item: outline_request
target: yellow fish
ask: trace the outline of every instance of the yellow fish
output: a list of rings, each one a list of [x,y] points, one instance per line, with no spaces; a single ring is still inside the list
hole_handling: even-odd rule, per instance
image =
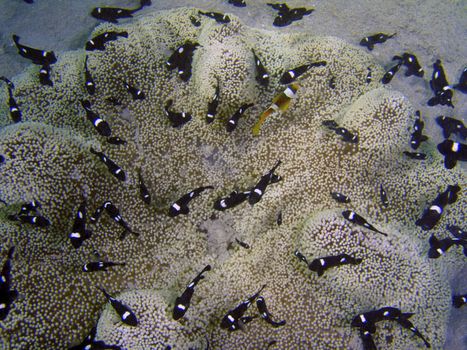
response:
[[[295,98],[299,85],[295,83],[292,83],[281,93],[274,97],[273,102],[272,100],[272,105],[261,114],[257,123],[253,126],[252,131],[253,135],[257,136],[260,132],[261,127],[267,118],[272,115],[276,115],[281,114],[288,109],[291,99]]]

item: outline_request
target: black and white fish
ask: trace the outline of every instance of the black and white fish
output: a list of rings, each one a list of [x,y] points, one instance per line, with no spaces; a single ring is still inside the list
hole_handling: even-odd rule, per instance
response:
[[[192,24],[196,27],[202,26],[201,25],[201,21],[197,18],[194,16],[190,16],[190,20]]]
[[[256,299],[256,305],[261,318],[271,325],[275,328],[277,327],[284,326],[286,323],[285,319],[278,322],[273,320],[272,318],[273,318],[272,314],[268,311],[264,297],[260,296]]]
[[[281,180],[281,177],[275,174],[274,173],[281,163],[281,160],[278,160],[274,166],[269,172],[262,176],[256,185],[250,190],[250,194],[248,198],[249,205],[253,205],[260,201],[266,189],[269,184],[275,183]]]
[[[217,113],[217,109],[219,104],[220,92],[219,81],[217,81],[217,86],[216,84],[215,92],[212,97],[210,101],[208,103],[208,107],[206,115],[206,122],[209,124],[213,122],[215,117]]]
[[[289,8],[286,3],[276,4],[266,3],[274,9],[278,11],[278,15],[274,18],[273,25],[275,26],[282,27],[290,25],[292,22],[300,20],[304,17],[303,16],[311,14],[315,9],[307,9],[302,7],[300,8]]]
[[[51,69],[50,65],[44,65],[40,68],[39,73],[39,80],[42,85],[54,86],[53,85],[53,83],[51,79],[50,78]]]
[[[405,74],[406,77],[413,75],[420,77],[423,77],[424,73],[424,71],[419,62],[416,56],[407,52],[402,54],[402,56],[397,56],[397,55],[393,57],[393,60],[399,60],[403,65],[407,67]]]
[[[325,61],[316,61],[318,62],[313,62],[309,64],[302,65],[300,66],[287,71],[287,72],[283,73],[280,79],[280,83],[283,84],[288,84],[295,81],[302,75],[307,72],[310,68],[324,66],[326,66],[327,62]]]
[[[16,123],[20,122],[22,118],[22,114],[13,96],[13,94],[14,84],[9,80],[5,77],[3,75],[0,79],[7,83],[9,95],[8,103],[10,116],[13,122]]]
[[[211,265],[206,265],[203,269],[187,286],[185,290],[182,295],[176,298],[174,307],[172,315],[174,320],[177,320],[184,316],[188,309],[189,308],[194,291],[194,289],[201,280],[205,278],[203,273],[211,270]]]
[[[252,52],[254,57],[255,68],[256,70],[256,74],[255,78],[258,83],[262,86],[267,87],[269,83],[269,75],[261,61],[256,54],[252,48]]]
[[[452,298],[452,302],[454,307],[456,308],[460,308],[466,304],[467,302],[467,294],[463,294],[465,295],[453,295]]]
[[[390,34],[380,33],[376,33],[376,34],[369,36],[365,37],[360,41],[360,45],[366,47],[369,51],[373,50],[375,44],[378,44],[386,42],[389,39],[395,36],[396,34],[397,33]]]
[[[106,21],[113,23],[118,23],[118,19],[125,18],[130,18],[136,12],[140,10],[145,6],[151,5],[151,0],[140,0],[140,6],[134,9],[129,9],[109,7],[97,7],[92,10],[91,15],[92,16],[98,19]]]
[[[226,15],[221,13],[213,12],[208,12],[198,11],[199,14],[206,16],[213,19],[218,23],[223,24],[229,23],[230,21],[230,20],[229,16]]]
[[[416,150],[420,145],[423,142],[427,141],[428,137],[427,136],[422,134],[423,133],[424,123],[421,118],[421,115],[419,110],[418,109],[415,113],[416,118],[413,127],[413,132],[411,135],[410,145],[412,149]]]
[[[453,88],[465,94],[467,94],[467,67],[465,68],[464,68],[459,79],[459,81],[458,83],[453,85]]]
[[[87,100],[82,100],[80,101],[82,106],[85,110],[87,118],[93,125],[98,133],[103,136],[107,137],[111,135],[111,130],[109,124],[104,120],[96,113],[92,111],[91,107],[91,103]]]
[[[467,242],[467,240],[462,240],[458,238],[453,239],[448,237],[447,238],[439,239],[433,235],[429,239],[429,243],[430,247],[428,253],[428,257],[432,259],[436,259],[443,255],[454,245],[464,245],[464,253]]]
[[[141,100],[145,99],[145,95],[144,92],[132,85],[131,85],[125,81],[121,80],[120,80],[123,84],[125,88],[131,95],[134,101],[135,100]]]
[[[30,202],[22,204],[18,215],[26,215],[32,212],[36,213],[39,210],[37,209],[41,209],[41,205],[38,201],[34,200],[30,201]]]
[[[380,184],[380,198],[382,203],[384,207],[388,207],[389,203],[388,197],[386,191],[384,189],[382,184]]]
[[[433,65],[433,71],[432,78],[430,81],[430,86],[435,96],[428,100],[427,104],[430,106],[434,106],[440,104],[449,106],[454,108],[452,101],[453,91],[447,80],[444,70],[440,60],[437,60]]]
[[[187,41],[173,52],[169,58],[166,62],[168,69],[171,70],[178,68],[178,74],[180,78],[184,81],[188,81],[190,79],[192,72],[192,64],[193,56],[195,49],[200,45],[197,43],[192,43]]]
[[[121,181],[125,181],[126,177],[125,173],[121,167],[120,167],[103,153],[95,150],[91,147],[90,152],[98,156],[102,162],[106,165],[110,173],[115,176],[115,177]]]
[[[77,345],[68,348],[68,350],[121,350],[121,347],[117,345],[108,345],[104,343],[106,342],[101,341],[97,341],[95,340],[97,331],[97,327],[95,325],[91,330],[89,335],[87,335],[81,343]]]
[[[309,263],[308,260],[306,258],[300,251],[296,250],[295,249],[294,254],[300,261],[303,261],[308,267]]]
[[[446,169],[451,169],[455,167],[458,161],[467,161],[467,144],[456,142],[448,139],[437,145],[438,150],[444,157],[444,165]]]
[[[346,254],[338,254],[340,255],[322,257],[315,259],[308,264],[308,268],[312,271],[317,272],[318,276],[322,276],[326,270],[333,267],[337,267],[349,264],[353,265],[357,265],[361,263],[362,259],[353,257]]]
[[[242,320],[245,313],[253,302],[259,297],[261,292],[267,285],[263,285],[258,292],[248,298],[233,309],[228,311],[226,315],[222,319],[220,325],[221,329],[227,329],[230,331],[235,331],[239,329],[242,329],[244,324],[245,324],[244,320],[249,320],[247,319]]]
[[[240,239],[235,238],[236,243],[242,247],[246,249],[250,249],[250,245],[247,243],[243,241],[238,240]]]
[[[53,51],[46,51],[25,46],[19,43],[20,37],[16,35],[12,36],[15,45],[18,49],[18,53],[23,57],[32,61],[32,63],[42,66],[48,66],[55,63],[57,59]]]
[[[245,0],[228,0],[228,3],[233,5],[237,7],[246,7],[246,5]]]
[[[431,348],[430,344],[419,331],[413,324],[409,319],[413,314],[411,313],[406,313],[408,314],[403,314],[394,320],[400,324],[403,328],[408,329],[411,331],[425,343],[426,348]]]
[[[367,67],[367,70],[368,72],[366,76],[366,80],[365,80],[367,84],[371,83],[372,79],[372,71],[370,67]]]
[[[250,194],[250,191],[242,191],[238,192],[236,191],[232,191],[227,197],[223,197],[218,199],[214,204],[214,209],[222,211],[235,207],[247,200]]]
[[[238,124],[239,119],[243,114],[246,110],[254,105],[253,103],[249,103],[243,105],[231,116],[227,122],[226,127],[226,131],[230,133],[231,132],[235,130]]]
[[[147,187],[144,182],[141,172],[138,172],[140,196],[144,203],[145,203],[148,205],[152,204],[151,203],[151,196]]]
[[[18,296],[18,291],[12,288],[11,263],[13,256],[14,251],[14,247],[10,247],[7,254],[7,258],[2,268],[0,278],[0,321],[5,319],[8,315],[11,309],[11,306]]]
[[[84,66],[85,70],[85,83],[84,85],[87,91],[90,95],[93,95],[95,92],[95,83],[89,70],[88,69],[87,65],[88,59],[88,55],[86,55],[85,60]]]
[[[170,122],[173,128],[179,128],[181,127],[190,121],[191,121],[192,117],[190,113],[184,112],[174,112],[170,110],[170,108],[173,104],[173,100],[169,99],[164,107],[164,111]]]
[[[72,231],[69,236],[71,243],[75,249],[78,249],[83,243],[86,239],[90,238],[92,234],[90,230],[86,230],[86,216],[87,218],[86,209],[86,201],[84,201],[79,205],[73,224]]]
[[[133,311],[119,300],[116,299],[109,295],[104,289],[105,288],[99,288],[103,293],[106,298],[117,313],[119,315],[122,322],[130,326],[137,326],[138,322],[137,318]]]
[[[128,32],[124,31],[119,32],[113,31],[108,31],[110,32],[105,32],[94,37],[90,40],[86,42],[85,47],[86,51],[92,51],[97,50],[101,51],[105,50],[105,44],[108,42],[117,40],[120,37],[128,38]]]
[[[51,224],[49,220],[43,216],[39,215],[8,215],[8,219],[12,221],[17,221],[39,227],[46,227],[51,225],[49,224]]]
[[[105,261],[96,261],[94,262],[90,262],[83,265],[82,270],[83,272],[87,272],[106,271],[109,267],[118,266],[125,266],[125,263],[120,263]]]
[[[420,227],[424,230],[430,230],[437,224],[440,219],[446,205],[452,204],[456,201],[458,197],[458,193],[461,189],[457,184],[455,185],[448,185],[445,191],[438,194],[438,195],[428,208],[423,211],[422,217],[416,220],[415,224]]]
[[[467,231],[464,230],[459,227],[460,226],[454,225],[447,225],[446,228],[453,236],[460,239],[467,240]]]
[[[335,89],[336,87],[335,77],[333,76],[332,76],[329,81],[329,86],[331,89]]]
[[[350,203],[351,199],[347,196],[341,193],[337,192],[330,192],[331,195],[333,199],[340,203]]]
[[[400,61],[400,62],[393,66],[387,71],[386,71],[381,80],[382,84],[388,84],[399,70],[402,64],[402,61]]]
[[[403,317],[409,317],[409,315],[413,315],[411,313],[403,314],[400,309],[392,307],[384,307],[379,309],[363,313],[356,316],[352,319],[351,324],[352,327],[357,327],[361,329],[365,330],[373,334],[376,332],[376,323],[378,322],[390,320],[396,320],[403,315],[406,315]]]
[[[341,136],[342,137],[342,141],[352,143],[358,143],[359,139],[357,134],[354,134],[352,133],[347,129],[343,127],[338,127],[334,129],[334,130],[336,134]]]
[[[342,212],[343,217],[349,221],[356,224],[364,227],[381,234],[385,236],[387,236],[387,234],[380,231],[370,224],[362,217],[353,211],[349,210],[347,210]]]
[[[215,187],[211,186],[204,186],[197,188],[184,195],[170,206],[168,213],[169,217],[175,217],[179,215],[180,214],[185,214],[185,215],[189,213],[189,208],[188,206],[192,199],[196,198],[197,197],[204,191],[208,189],[212,189]]]
[[[339,127],[339,125],[333,120],[323,120],[321,124],[327,128],[334,131],[335,129]]]
[[[124,145],[128,142],[124,140],[117,136],[113,136],[111,137],[107,137],[106,139],[107,143],[115,145]]]
[[[360,328],[359,330],[360,334],[360,338],[362,339],[363,345],[363,350],[377,350],[375,342],[374,342],[372,334],[368,331],[364,329]]]
[[[467,138],[467,129],[462,121],[451,117],[441,116],[436,117],[436,119],[437,124],[443,129],[443,135],[445,138],[449,138],[453,133],[456,134],[464,140]]]
[[[130,228],[128,224],[122,217],[118,208],[113,204],[109,201],[105,201],[101,207],[96,210],[96,212],[93,216],[98,218],[103,209],[105,209],[108,215],[117,223],[121,226],[124,230],[120,237],[120,239],[124,239],[126,235],[127,232],[131,233],[139,237],[139,233],[135,232]]]
[[[425,160],[427,158],[426,154],[418,152],[412,152],[404,151],[403,154],[412,159],[419,160]]]

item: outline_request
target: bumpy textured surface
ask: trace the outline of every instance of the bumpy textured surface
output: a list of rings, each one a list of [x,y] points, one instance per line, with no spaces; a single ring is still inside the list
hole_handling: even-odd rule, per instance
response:
[[[450,304],[449,275],[459,270],[463,257],[456,250],[436,261],[427,260],[428,235],[413,224],[428,202],[449,184],[465,184],[465,175],[457,171],[446,171],[432,144],[423,144],[429,159],[421,162],[404,158],[402,151],[407,150],[413,111],[408,101],[400,94],[380,87],[378,82],[384,72],[366,52],[334,38],[320,38],[302,34],[278,34],[245,27],[235,16],[227,26],[202,16],[200,28],[193,27],[188,17],[198,14],[195,9],[180,9],[144,17],[116,29],[128,31],[130,37],[107,44],[104,52],[89,52],[88,66],[96,80],[97,92],[91,99],[94,109],[108,121],[114,133],[129,142],[124,147],[107,144],[87,121],[79,100],[87,97],[83,87],[84,51],[62,53],[52,72],[53,88],[39,86],[36,66],[15,79],[15,95],[24,115],[22,124],[9,125],[4,92],[1,99],[0,153],[6,157],[0,168],[0,199],[13,204],[35,199],[42,203],[42,212],[53,224],[45,230],[6,221],[5,216],[13,209],[3,206],[0,214],[2,247],[16,246],[13,262],[13,283],[21,294],[0,332],[4,348],[59,349],[81,340],[98,320],[98,338],[131,349],[204,347],[208,341],[216,349],[263,348],[275,339],[277,348],[361,348],[358,332],[349,328],[350,321],[356,313],[383,306],[398,306],[405,312],[415,312],[414,323],[436,348],[442,347]],[[95,227],[93,236],[76,252],[67,239],[81,198],[87,198],[89,212],[110,199],[139,237],[129,235],[123,242],[117,239],[121,229],[105,215]],[[259,138],[251,136],[251,127],[276,94],[285,88],[277,83],[283,71],[318,59],[327,61],[327,67],[314,68],[300,78],[297,98],[286,113],[265,123]],[[263,294],[272,313],[288,325],[275,329],[258,319],[249,324],[246,332],[230,333],[219,328],[221,316],[266,283]],[[277,171],[285,180],[269,186],[262,200],[253,207],[245,204],[222,214],[211,209],[215,199],[236,189],[249,189],[279,158],[283,162]],[[292,256],[296,247],[309,257],[350,252],[364,259],[361,265],[332,269],[319,278]],[[193,75],[187,84],[164,66],[170,52],[188,40],[201,43],[193,58]],[[197,287],[189,311],[180,323],[170,319],[174,299],[208,262],[214,267]],[[97,286],[101,286],[132,307],[141,321],[136,329],[122,325],[108,305]],[[423,342],[389,324],[375,339],[384,348],[423,348]],[[215,186],[191,203],[189,216],[167,217],[169,203],[198,186]],[[349,224],[339,215],[342,209],[354,209],[387,234],[388,238]],[[93,258],[95,249],[106,259],[127,264],[105,272],[82,274],[81,265]],[[181,129],[173,129],[162,110],[168,98],[174,99],[173,110],[191,112],[195,118]],[[128,173],[125,184],[115,179],[89,150],[91,146],[104,152]],[[333,119],[360,136],[357,146],[341,142],[340,137],[320,126],[325,119]],[[463,190],[457,203],[449,207],[434,233],[441,234],[446,223],[461,223],[466,202]],[[203,117],[218,80],[220,85],[221,103],[215,123],[207,125]],[[271,74],[271,83],[267,90],[256,85],[252,48]],[[240,105],[251,102],[256,105],[246,112],[234,133],[227,134],[224,124]],[[149,207],[139,198],[138,169],[142,174],[155,202]],[[147,95],[144,101],[133,101],[120,80],[139,87]],[[349,206],[335,204],[328,192],[339,191],[352,197]],[[381,182],[388,193],[391,205],[384,209],[378,196]],[[249,251],[234,245],[235,238],[248,242],[252,247]],[[94,31],[94,35],[116,27],[105,23]],[[274,221],[280,208],[285,220],[279,228]],[[104,100],[112,96],[124,104],[115,107]],[[368,66],[372,69],[373,82],[366,84]],[[329,88],[330,77],[335,77],[336,89]]]

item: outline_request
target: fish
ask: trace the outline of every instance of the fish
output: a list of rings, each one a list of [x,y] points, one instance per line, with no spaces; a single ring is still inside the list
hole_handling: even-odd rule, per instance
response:
[[[402,56],[397,55],[393,57],[393,60],[397,60],[407,67],[405,74],[406,77],[413,75],[420,77],[423,77],[424,73],[424,71],[418,61],[418,58],[414,55],[406,52],[402,54]]]
[[[105,50],[105,44],[108,42],[117,40],[119,37],[128,38],[128,32],[124,31],[119,32],[115,31],[108,31],[110,32],[105,32],[94,37],[90,40],[86,42],[85,47],[86,51],[92,51],[96,50],[101,51]]]
[[[50,75],[51,69],[50,65],[44,65],[40,68],[39,75],[39,80],[42,85],[54,86],[53,85],[53,83],[51,79],[50,80]]]
[[[404,151],[403,154],[412,159],[419,160],[425,160],[427,158],[426,154],[418,152],[412,152]]]
[[[438,125],[443,129],[443,135],[447,140],[452,134],[456,134],[464,140],[467,138],[467,129],[462,121],[451,117],[442,116],[438,116],[435,120]]]
[[[310,263],[308,264],[308,268],[312,271],[317,272],[318,276],[322,276],[326,270],[332,267],[336,267],[349,264],[353,265],[357,265],[361,263],[362,259],[353,257],[346,254],[338,254],[340,255],[322,257],[315,259]]]
[[[335,78],[333,75],[329,81],[329,86],[331,89],[335,89],[336,87]]]
[[[428,208],[424,210],[421,218],[417,219],[415,223],[418,226],[422,228],[422,230],[430,230],[437,224],[440,219],[446,205],[451,204],[457,201],[458,197],[458,193],[461,189],[457,184],[455,185],[448,185],[446,190],[438,194],[438,195]]]
[[[467,302],[467,294],[463,294],[465,295],[453,295],[452,298],[452,302],[454,307],[456,308],[460,308],[466,304]]]
[[[384,189],[382,184],[380,184],[380,198],[382,203],[384,207],[388,207],[389,203],[389,202],[386,191]]]
[[[458,83],[453,85],[453,88],[465,94],[467,94],[467,67],[465,67],[462,72]]]
[[[368,331],[361,328],[359,329],[360,335],[361,340],[362,338],[363,345],[363,349],[366,350],[377,350],[375,342],[374,342],[372,334]]]
[[[418,109],[415,113],[416,117],[414,124],[413,129],[414,130],[411,136],[410,144],[411,148],[415,150],[420,146],[421,142],[424,142],[428,140],[427,136],[422,134],[424,126],[424,122],[422,121],[420,112]]]
[[[385,236],[387,236],[387,234],[380,231],[370,224],[362,217],[353,211],[349,210],[347,210],[342,212],[343,217],[349,221],[356,224],[364,227],[381,234]]]
[[[128,18],[133,17],[132,15],[136,12],[142,9],[143,7],[151,5],[151,0],[140,0],[140,6],[134,9],[128,9],[109,7],[97,7],[92,10],[91,14],[94,18],[102,20],[113,23],[118,23],[118,19],[124,18]]]
[[[392,320],[396,320],[403,315],[406,315],[403,317],[407,317],[414,314],[403,314],[400,309],[392,307],[384,307],[379,309],[363,313],[356,316],[352,319],[351,324],[352,327],[357,327],[366,331],[372,334],[376,333],[376,327],[375,323],[383,321]]]
[[[272,318],[273,318],[270,312],[268,311],[264,297],[260,296],[256,299],[256,305],[261,318],[271,325],[275,328],[286,325],[286,320],[282,320],[278,322],[273,320]]]
[[[429,243],[430,247],[428,253],[428,257],[432,259],[436,259],[445,254],[452,246],[456,244],[460,244],[459,239],[455,240],[450,238],[438,239],[435,235],[431,235],[429,239]]]
[[[199,27],[201,24],[200,20],[197,18],[193,16],[190,16],[190,20],[191,22],[195,27]]]
[[[82,106],[85,110],[87,118],[93,125],[97,132],[101,135],[107,137],[111,135],[111,130],[109,124],[104,120],[96,113],[91,110],[91,103],[87,100],[80,100]]]
[[[190,121],[191,121],[192,117],[190,113],[182,112],[174,112],[169,109],[173,104],[173,100],[169,99],[164,107],[164,111],[170,122],[173,128],[179,128],[181,127]]]
[[[128,142],[124,140],[117,136],[112,136],[114,137],[109,137],[106,139],[107,143],[115,145],[124,145]]]
[[[459,227],[460,226],[454,225],[447,225],[446,228],[454,237],[461,239],[467,239],[467,231],[464,230]]]
[[[138,172],[139,185],[140,195],[141,198],[145,204],[150,205],[151,203],[151,196],[148,189],[145,184],[143,178],[141,174],[141,172]]]
[[[370,67],[367,67],[368,72],[366,78],[366,80],[365,80],[367,84],[371,83],[372,79],[372,71]]]
[[[359,139],[357,134],[354,134],[349,131],[345,128],[341,127],[338,127],[334,129],[334,130],[336,134],[342,136],[342,141],[352,143],[358,143]]]
[[[302,7],[300,8],[289,8],[285,3],[279,4],[272,4],[268,3],[273,9],[278,10],[278,14],[275,18],[273,22],[274,26],[282,27],[290,25],[292,22],[300,20],[306,15],[311,14],[315,9],[307,9]]]
[[[120,213],[118,208],[109,201],[105,201],[101,207],[100,211],[98,215],[94,215],[94,217],[99,216],[102,211],[102,208],[106,210],[107,214],[117,223],[121,226],[124,230],[120,237],[121,240],[125,238],[127,232],[134,234],[135,236],[139,236],[139,233],[135,232],[130,228],[128,224],[122,217]]]
[[[413,324],[409,319],[413,314],[409,313],[407,314],[403,314],[394,320],[400,324],[403,328],[411,330],[414,334],[422,340],[427,348],[431,348],[430,344],[419,331]]]
[[[449,106],[453,108],[455,107],[452,103],[453,91],[448,82],[442,65],[440,60],[437,60],[433,65],[433,69],[432,78],[430,81],[430,86],[435,96],[429,99],[427,103],[430,106],[434,106],[440,104]]]
[[[206,122],[209,124],[213,122],[215,117],[217,113],[217,109],[219,104],[220,90],[219,83],[217,80],[217,86],[216,84],[215,92],[212,97],[208,104],[208,107],[206,115]]]
[[[166,62],[166,65],[170,71],[171,70],[178,68],[178,74],[181,79],[186,82],[190,79],[192,72],[192,62],[193,56],[195,49],[200,45],[197,43],[191,43],[189,40],[182,45],[180,46],[174,51]]]
[[[95,340],[97,331],[97,327],[95,325],[91,330],[89,335],[87,335],[81,343],[77,345],[68,348],[68,350],[102,350],[106,349],[111,350],[121,350],[121,347],[117,345],[108,345],[104,343],[106,342],[101,341],[97,341]]]
[[[145,95],[144,92],[124,81],[120,79],[120,80],[124,85],[125,89],[132,95],[133,100],[141,100],[145,99]]]
[[[222,319],[220,325],[221,329],[227,329],[230,331],[235,331],[242,328],[243,325],[247,319],[242,320],[245,313],[253,302],[259,297],[261,292],[267,285],[263,285],[258,292],[248,298],[233,309],[229,310],[226,315]],[[250,319],[248,322],[252,320]]]
[[[248,243],[241,241],[236,238],[235,239],[236,243],[240,245],[242,247],[246,249],[250,249],[250,245]]]
[[[388,84],[399,70],[402,64],[402,61],[400,61],[400,62],[393,66],[387,71],[386,71],[381,80],[382,84]]]
[[[334,130],[339,127],[337,123],[333,120],[323,120],[321,124],[327,128],[331,130]]]
[[[21,121],[22,117],[22,113],[19,108],[13,96],[13,94],[14,84],[9,80],[5,77],[3,75],[0,79],[7,83],[9,95],[8,103],[9,107],[9,113],[11,118],[14,123],[17,123]]]
[[[42,66],[49,66],[52,64],[56,63],[57,59],[53,51],[47,51],[29,47],[23,45],[19,43],[20,37],[16,35],[12,36],[15,45],[18,49],[18,53],[23,57],[32,61],[32,63]]]
[[[308,260],[306,258],[302,253],[297,250],[296,251],[295,249],[294,254],[299,260],[303,262],[308,266],[309,264]]]
[[[106,298],[117,313],[119,315],[122,322],[130,326],[136,326],[138,325],[138,321],[136,316],[132,310],[127,306],[121,302],[121,301],[114,298],[107,293],[104,288],[99,288],[103,293]]]
[[[296,93],[299,87],[296,83],[292,83],[282,92],[273,98],[271,106],[264,111],[260,116],[258,120],[251,130],[254,136],[260,135],[259,134],[262,126],[268,117],[279,115],[286,111],[288,108],[292,99],[296,97]]]
[[[185,290],[182,295],[176,298],[174,308],[172,314],[173,320],[177,320],[183,317],[189,308],[194,291],[194,289],[201,280],[205,278],[204,273],[211,270],[211,267],[208,263],[203,269],[187,286]]]
[[[20,210],[18,215],[26,215],[32,212],[36,213],[38,209],[41,209],[41,205],[38,201],[34,200],[30,201],[21,205]]]
[[[229,23],[230,21],[230,20],[229,16],[226,15],[221,13],[213,12],[208,12],[198,11],[199,14],[206,16],[213,19],[218,23],[223,24]]]
[[[282,211],[282,210],[279,210],[276,217],[276,223],[279,227],[280,225],[281,227],[283,218]]]
[[[229,119],[226,125],[226,131],[230,133],[231,132],[235,130],[238,124],[239,119],[243,114],[246,110],[254,105],[253,103],[249,103],[247,104],[243,104]]]
[[[381,33],[377,33],[370,36],[364,37],[360,42],[360,46],[365,46],[368,50],[372,51],[374,47],[375,44],[380,44],[385,42],[396,35],[396,33],[390,34]]]
[[[228,0],[228,3],[233,5],[237,7],[246,7],[246,5],[245,0]]]
[[[467,161],[467,144],[456,142],[448,139],[437,145],[438,150],[444,157],[444,165],[446,169],[451,169],[455,167],[458,161]]]
[[[122,102],[117,99],[118,98],[112,97],[107,97],[109,98],[105,98],[105,101],[113,105],[114,106],[118,106],[122,105]]]
[[[87,91],[90,95],[94,95],[95,91],[95,83],[89,70],[88,69],[87,65],[88,59],[88,55],[86,55],[85,58],[84,69],[85,67],[85,85],[84,85]]]
[[[269,172],[262,176],[256,185],[251,189],[249,194],[248,201],[250,205],[254,205],[260,201],[268,185],[277,182],[281,180],[281,177],[274,174],[277,169],[282,162],[279,159],[274,166]]]
[[[39,227],[46,227],[51,225],[49,224],[51,224],[49,220],[43,216],[39,215],[8,215],[8,219],[12,221],[17,221]]]
[[[330,192],[331,195],[333,199],[340,203],[350,203],[351,201],[349,197],[345,195],[338,192]]]
[[[12,288],[11,263],[12,258],[14,253],[15,247],[9,247],[7,254],[7,258],[2,268],[0,278],[0,321],[4,320],[8,315],[11,309],[13,302],[17,299],[18,295],[17,290]]]
[[[309,64],[302,65],[293,69],[287,71],[287,72],[283,73],[281,77],[279,82],[282,84],[288,84],[293,82],[302,75],[307,72],[310,68],[315,67],[326,66],[327,62],[325,61],[316,61],[318,62],[313,62]]]
[[[269,75],[266,70],[260,59],[258,57],[253,49],[252,50],[252,51],[254,58],[256,73],[255,79],[261,86],[266,87],[268,86],[269,82]]]
[[[239,192],[235,191],[233,191],[226,197],[222,197],[217,200],[214,204],[214,209],[221,211],[232,208],[239,205],[248,199],[249,195],[250,195],[250,191],[243,191]]]
[[[108,262],[102,261],[97,261],[93,262],[90,262],[83,265],[82,270],[84,272],[106,271],[107,271],[107,268],[115,266],[125,266],[125,263]]]
[[[212,189],[215,187],[211,186],[203,186],[195,189],[184,195],[170,206],[168,213],[169,217],[175,217],[179,215],[180,214],[185,214],[185,215],[189,213],[189,209],[188,205],[191,201],[193,199],[197,197],[204,191],[208,189]]]
[[[122,181],[126,181],[126,177],[125,173],[121,167],[120,167],[103,153],[95,150],[91,147],[90,152],[98,156],[102,162],[106,165],[110,173],[115,176],[118,180]]]
[[[86,230],[86,202],[84,199],[79,206],[73,223],[72,231],[69,235],[70,241],[74,248],[77,249],[81,246],[86,239],[90,238],[92,233],[90,230]]]

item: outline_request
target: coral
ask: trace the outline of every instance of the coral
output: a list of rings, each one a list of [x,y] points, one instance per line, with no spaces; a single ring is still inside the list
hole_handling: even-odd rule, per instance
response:
[[[15,97],[23,113],[23,122],[9,125],[4,92],[0,97],[0,152],[6,159],[0,166],[0,199],[12,205],[35,199],[42,203],[42,212],[53,224],[44,230],[5,220],[13,208],[2,206],[0,216],[2,248],[16,245],[12,266],[13,284],[20,294],[0,333],[5,348],[62,348],[80,340],[99,319],[97,338],[132,349],[205,346],[208,340],[213,348],[265,347],[275,339],[279,348],[359,348],[358,333],[350,329],[351,317],[372,307],[392,305],[417,314],[413,321],[436,349],[443,345],[450,299],[448,273],[459,271],[462,254],[455,252],[434,262],[426,258],[428,234],[413,225],[423,208],[446,184],[465,183],[465,175],[458,170],[445,171],[432,143],[421,145],[429,158],[421,162],[405,158],[401,153],[408,148],[413,107],[400,93],[380,87],[378,82],[384,72],[369,54],[336,38],[271,32],[246,27],[234,15],[226,26],[202,16],[200,28],[192,26],[189,17],[198,10],[183,8],[145,16],[123,25],[102,24],[91,36],[113,29],[128,31],[129,36],[106,44],[106,50],[88,52],[88,67],[96,83],[96,94],[88,97],[84,88],[84,50],[59,54],[51,76],[55,87],[40,86],[33,67],[15,79]],[[105,214],[93,228],[93,235],[77,252],[67,240],[77,208],[85,197],[90,213],[107,200],[112,200],[132,229],[141,235],[119,240],[120,227]],[[223,314],[267,283],[263,293],[270,311],[288,325],[274,329],[259,319],[248,324],[246,332],[229,333],[218,326]],[[275,95],[285,88],[277,83],[284,70],[323,59],[328,65],[311,69],[299,79],[297,96],[287,112],[264,123],[260,137],[251,136],[251,128]],[[284,180],[268,187],[261,201],[252,207],[245,203],[224,213],[211,209],[215,199],[232,191],[249,189],[279,159],[283,160],[277,172]],[[329,270],[320,278],[306,270],[292,254],[297,247],[310,256],[346,253],[363,257],[362,264]],[[171,52],[186,41],[200,43],[193,56],[193,75],[186,83],[164,65]],[[214,267],[197,286],[189,309],[180,323],[170,319],[173,302],[199,270],[208,263]],[[342,191],[353,200],[345,208],[357,211],[389,236],[384,237],[345,222],[329,192]],[[82,98],[90,98],[92,109],[110,123],[112,134],[129,142],[124,146],[110,145],[95,131],[80,104]],[[97,285],[132,307],[141,322],[136,328],[119,324]],[[168,218],[168,205],[196,187],[209,185],[215,187],[190,204],[190,214]],[[375,340],[392,348],[412,348],[424,346],[410,334],[386,328]],[[107,272],[81,273],[81,266],[94,258],[94,249],[109,260],[127,264]],[[174,100],[173,110],[190,112],[194,118],[180,129],[172,128],[162,109],[169,98]],[[330,118],[359,135],[359,144],[348,144],[320,125]],[[126,171],[126,182],[116,180],[97,157],[90,153],[90,147],[102,151]],[[461,193],[459,201],[450,206],[434,232],[461,218],[467,201]],[[271,76],[267,89],[256,84],[252,48],[258,54]],[[220,88],[220,107],[214,124],[205,123],[205,113],[218,81]],[[243,103],[254,103],[230,135],[225,130],[225,122]],[[139,171],[154,200],[150,207],[139,198]],[[134,101],[121,81],[140,88],[147,98]],[[378,190],[382,182],[391,202],[387,209],[381,205]],[[283,225],[276,226],[275,217],[280,208],[284,214]],[[235,245],[235,237],[250,244],[248,250]],[[115,107],[105,99],[114,97],[123,104]],[[366,83],[368,68],[372,69],[373,81]],[[328,86],[334,76],[336,88]]]

